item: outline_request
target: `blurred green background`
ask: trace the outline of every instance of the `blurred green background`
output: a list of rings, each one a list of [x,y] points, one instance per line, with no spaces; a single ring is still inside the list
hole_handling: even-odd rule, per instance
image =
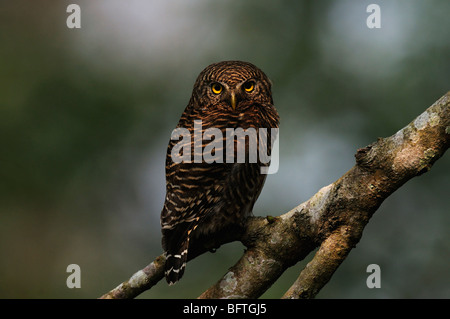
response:
[[[0,2],[0,298],[95,298],[113,288],[161,254],[159,217],[165,193],[164,165],[166,148],[171,132],[188,102],[195,79],[202,69],[214,61],[239,59],[251,62],[263,69],[273,82],[274,100],[281,116],[280,137],[280,170],[270,176],[253,212],[257,215],[280,215],[306,200],[324,186],[334,181],[354,165],[354,152],[381,137],[390,136],[411,121],[450,89],[450,1],[375,1],[381,7],[381,29],[368,29],[366,7],[374,1],[168,1],[120,0],[75,1],[81,8],[81,29],[68,29],[66,8],[72,1],[16,1]],[[410,181],[385,201],[366,228],[362,239],[317,298],[450,298],[450,233],[449,198],[450,157],[446,153],[427,174]],[[181,283],[170,287],[163,280],[141,298],[195,298],[219,279],[241,257],[244,247],[239,243],[232,243],[190,262]],[[288,270],[263,297],[278,298],[292,285],[305,261]],[[66,266],[73,263],[81,266],[81,289],[67,289]],[[368,289],[366,267],[373,263],[381,266],[381,289]]]

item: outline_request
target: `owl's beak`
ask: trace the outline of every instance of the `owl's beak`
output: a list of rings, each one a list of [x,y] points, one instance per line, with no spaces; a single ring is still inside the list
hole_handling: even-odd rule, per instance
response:
[[[233,109],[234,111],[236,107],[236,96],[234,91],[232,91],[231,94],[231,105]]]

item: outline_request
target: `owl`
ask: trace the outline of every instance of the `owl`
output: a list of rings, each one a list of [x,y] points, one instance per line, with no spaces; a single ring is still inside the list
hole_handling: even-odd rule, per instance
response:
[[[267,166],[271,163],[251,156],[250,135],[238,140],[232,133],[239,129],[246,132],[260,132],[266,128],[267,139],[259,138],[256,146],[258,150],[264,146],[269,157],[275,133],[271,133],[279,124],[279,115],[273,104],[270,81],[265,73],[251,63],[239,61],[225,61],[209,65],[199,75],[194,85],[192,96],[180,119],[176,128],[190,134],[182,140],[171,138],[168,146],[166,160],[166,196],[161,215],[162,245],[166,256],[165,277],[169,285],[176,283],[183,275],[188,258],[197,247],[207,247],[210,239],[218,239],[225,234],[242,230],[246,218],[252,215],[253,206],[261,191],[267,175],[262,173],[261,167]],[[238,149],[243,151],[244,156],[238,157]],[[214,147],[210,146],[214,137]],[[265,135],[255,134],[257,138]]]

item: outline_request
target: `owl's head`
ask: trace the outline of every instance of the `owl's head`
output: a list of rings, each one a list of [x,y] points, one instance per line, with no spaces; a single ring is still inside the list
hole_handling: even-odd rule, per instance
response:
[[[239,61],[224,61],[217,63],[211,64],[202,71],[195,82],[191,102],[197,107],[203,108],[213,106],[233,111],[239,111],[251,105],[257,104],[266,105],[272,105],[271,83],[267,76],[258,68],[251,63]]]

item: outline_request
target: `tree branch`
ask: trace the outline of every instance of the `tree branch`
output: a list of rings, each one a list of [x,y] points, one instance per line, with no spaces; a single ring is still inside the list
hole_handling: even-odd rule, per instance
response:
[[[164,255],[160,255],[162,256],[157,257],[154,261],[143,269],[135,273],[129,280],[122,283],[118,286],[109,292],[100,297],[100,299],[128,299],[133,298],[152,287],[161,280],[164,276],[164,265],[166,259]]]
[[[428,171],[437,159],[443,155],[450,145],[450,91],[412,122],[389,138],[380,138],[374,143],[356,152],[356,165],[335,182],[323,188],[309,200],[301,204],[289,212],[276,218],[253,217],[248,219],[244,231],[234,237],[215,242],[217,246],[233,240],[239,240],[248,248],[240,260],[214,285],[202,294],[199,298],[257,298],[269,288],[286,269],[304,258],[317,247],[320,247],[311,262],[304,268],[295,282],[282,298],[313,298],[329,280],[337,268],[360,240],[364,228],[373,214],[385,199],[407,181]],[[117,298],[131,298],[149,288],[162,278],[163,258],[160,256],[151,264],[134,275],[129,281],[125,282],[102,297]]]
[[[304,269],[296,281],[286,293],[282,299],[313,298],[330,279],[333,274],[338,267],[345,259],[354,246],[352,238],[358,233],[358,230],[354,230],[347,226],[342,226],[325,239],[313,259]],[[360,237],[361,233],[357,235]]]

